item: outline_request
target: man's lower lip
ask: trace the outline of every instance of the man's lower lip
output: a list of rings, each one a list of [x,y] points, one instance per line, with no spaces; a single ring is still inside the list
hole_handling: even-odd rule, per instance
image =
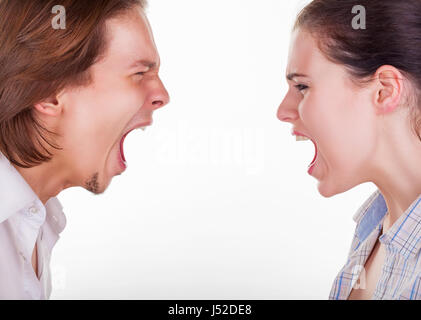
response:
[[[119,164],[121,168],[123,171],[127,168],[127,164],[126,163],[122,158],[121,152],[119,152],[118,159]]]
[[[124,170],[128,167],[127,166],[124,162],[120,161],[120,165],[123,170]]]

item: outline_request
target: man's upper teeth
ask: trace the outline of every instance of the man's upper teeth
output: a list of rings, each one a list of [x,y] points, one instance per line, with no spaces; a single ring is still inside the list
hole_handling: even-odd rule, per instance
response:
[[[304,141],[311,140],[309,138],[302,136],[298,136],[297,134],[296,139],[296,141]]]

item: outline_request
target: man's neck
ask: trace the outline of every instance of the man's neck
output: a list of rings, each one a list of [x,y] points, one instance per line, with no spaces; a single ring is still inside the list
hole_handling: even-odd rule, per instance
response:
[[[67,181],[66,176],[64,172],[59,170],[57,166],[52,162],[46,162],[42,164],[31,168],[24,168],[13,165],[15,168],[25,180],[35,193],[44,205],[50,198],[58,195],[62,190],[71,186]]]

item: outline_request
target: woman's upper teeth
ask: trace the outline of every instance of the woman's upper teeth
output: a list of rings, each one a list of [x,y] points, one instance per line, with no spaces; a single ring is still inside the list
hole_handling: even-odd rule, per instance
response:
[[[302,136],[296,135],[296,141],[304,141],[311,140],[309,138]]]

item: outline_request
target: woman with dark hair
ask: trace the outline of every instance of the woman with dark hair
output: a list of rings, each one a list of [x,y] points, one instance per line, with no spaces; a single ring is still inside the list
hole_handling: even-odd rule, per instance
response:
[[[289,89],[278,110],[278,119],[293,124],[293,134],[300,140],[311,140],[315,146],[316,154],[307,172],[318,180],[318,190],[324,197],[330,197],[366,182],[373,182],[378,189],[362,206],[355,216],[356,230],[346,263],[334,281],[329,299],[421,299],[421,134],[421,0],[315,0],[301,11],[294,26],[287,70]],[[364,28],[355,28],[355,8],[357,4],[366,14]]]

